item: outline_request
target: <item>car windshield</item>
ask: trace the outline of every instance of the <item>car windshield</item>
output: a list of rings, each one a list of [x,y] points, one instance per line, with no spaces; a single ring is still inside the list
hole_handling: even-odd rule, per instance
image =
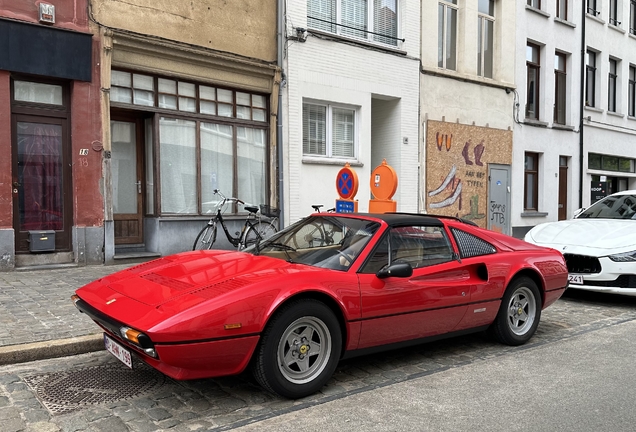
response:
[[[597,202],[577,216],[577,218],[591,218],[614,219],[636,219],[636,195],[611,195]]]
[[[245,252],[283,259],[290,262],[337,270],[345,271],[350,267],[379,228],[380,224],[372,221],[335,216],[310,216],[288,227],[266,240],[245,250]]]

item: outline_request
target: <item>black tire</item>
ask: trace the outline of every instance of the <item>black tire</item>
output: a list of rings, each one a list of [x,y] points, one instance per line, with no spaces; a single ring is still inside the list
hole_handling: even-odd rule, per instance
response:
[[[254,244],[259,240],[262,241],[274,235],[277,231],[275,227],[271,223],[265,222],[258,222],[248,229],[245,235],[243,244],[243,248],[248,247]]]
[[[325,234],[322,227],[318,224],[313,222],[304,226],[292,236],[292,241],[296,249],[303,249],[311,247],[316,247],[325,246],[327,243],[325,238]]]
[[[489,329],[489,333],[499,342],[505,344],[514,346],[526,343],[535,333],[540,320],[542,303],[540,292],[535,282],[530,277],[520,277],[512,281],[508,287],[503,297],[497,317]]]
[[[199,233],[195,241],[193,246],[193,250],[207,250],[211,249],[216,239],[217,231],[216,224],[207,224]]]
[[[320,301],[308,299],[293,301],[282,307],[267,325],[255,353],[252,369],[255,378],[266,390],[287,398],[296,399],[310,395],[321,389],[332,376],[339,360],[342,347],[342,336],[339,322],[332,310]]]

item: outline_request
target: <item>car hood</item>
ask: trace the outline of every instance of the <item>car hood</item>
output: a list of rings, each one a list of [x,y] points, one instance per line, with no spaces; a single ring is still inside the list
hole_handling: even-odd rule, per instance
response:
[[[636,221],[632,220],[594,219],[574,219],[538,225],[528,232],[526,240],[537,244],[554,248],[564,253],[575,253],[596,256],[602,256],[611,253],[627,252],[636,249]]]
[[[100,280],[101,284],[126,297],[151,307],[159,307],[173,300],[191,295],[208,300],[252,284],[268,279],[278,278],[300,266],[279,259],[240,252],[214,251],[195,251],[169,256],[121,271]],[[311,271],[311,267],[303,266],[304,270]]]

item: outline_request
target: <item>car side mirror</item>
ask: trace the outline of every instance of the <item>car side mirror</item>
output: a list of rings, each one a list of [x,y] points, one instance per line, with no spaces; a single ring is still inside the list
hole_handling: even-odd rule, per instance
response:
[[[410,277],[413,273],[413,269],[411,265],[407,263],[401,262],[392,264],[381,269],[376,273],[376,276],[381,279],[391,277],[399,277],[403,278],[406,277]]]

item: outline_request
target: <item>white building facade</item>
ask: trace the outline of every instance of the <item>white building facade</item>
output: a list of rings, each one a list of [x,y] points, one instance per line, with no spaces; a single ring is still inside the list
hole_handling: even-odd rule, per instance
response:
[[[287,225],[312,212],[311,204],[323,204],[325,209],[333,207],[337,198],[336,179],[338,173],[348,162],[359,178],[358,211],[368,212],[371,172],[385,160],[398,173],[398,186],[394,197],[398,211],[414,212],[418,210],[419,166],[418,127],[420,28],[420,2],[416,0],[295,0],[286,2],[286,38],[283,67],[287,78],[283,92],[283,186],[284,220]]]
[[[515,106],[513,173],[514,193],[512,199],[513,236],[523,237],[528,230],[537,224],[570,218],[580,206],[580,163],[581,69],[582,19],[581,2],[572,0],[528,0],[524,2],[517,2],[517,46],[515,76],[517,87]]]
[[[636,2],[631,0],[586,1],[585,16],[585,103],[583,115],[584,123],[583,193],[582,206],[588,207],[599,195],[592,197],[591,188],[602,182],[606,194],[629,189],[636,189],[636,175],[635,171],[636,159]]]

